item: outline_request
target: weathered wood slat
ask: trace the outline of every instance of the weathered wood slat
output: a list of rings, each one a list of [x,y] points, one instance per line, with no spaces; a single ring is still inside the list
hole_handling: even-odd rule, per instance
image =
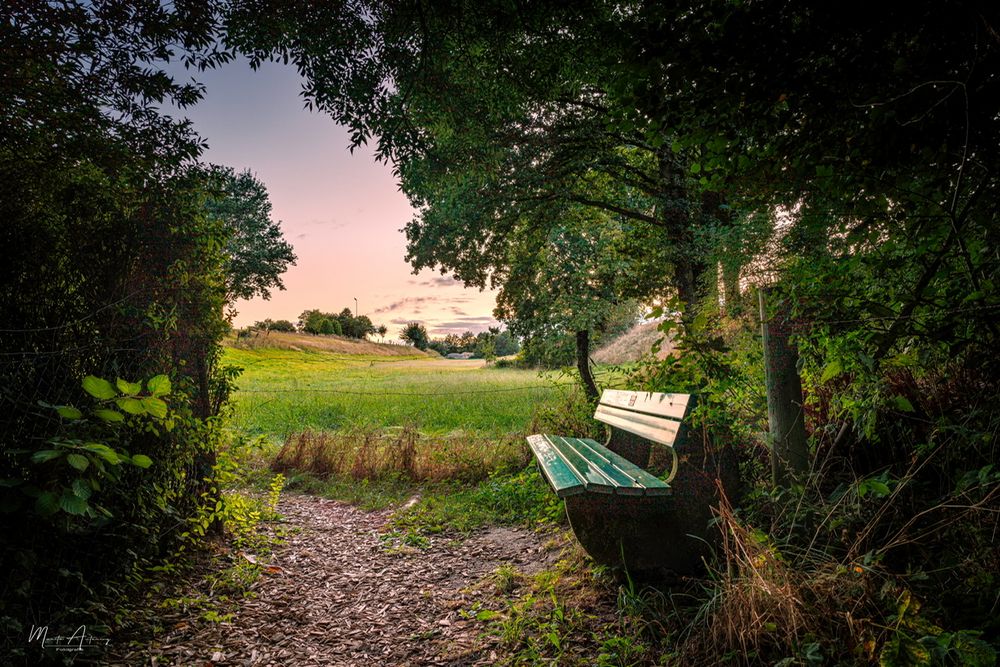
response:
[[[585,489],[590,492],[607,493],[621,493],[635,495],[642,495],[644,488],[640,485],[636,485],[636,479],[615,467],[608,458],[600,455],[592,448],[587,445],[585,440],[574,438],[568,438],[557,436],[548,436],[549,440],[553,443],[573,466],[587,466],[588,471],[596,472],[595,478],[599,476],[600,481],[590,481],[589,477]]]
[[[615,490],[626,495],[669,495],[671,492],[669,484],[649,473],[630,461],[592,440],[586,439],[577,441],[587,447],[592,451],[594,456],[600,456],[623,474],[631,478],[634,484],[633,489],[640,489],[640,493],[631,493],[624,490]]]
[[[562,460],[583,483],[585,491],[592,492],[610,494],[614,492],[614,483],[597,468],[594,464],[583,457],[571,447],[568,447],[563,439],[556,436],[544,436],[548,442],[558,454]]]
[[[563,498],[576,494],[585,492],[585,482],[578,477],[552,444],[542,435],[533,435],[528,437],[528,443],[538,462],[543,475],[558,497]]]
[[[672,394],[634,391],[612,390],[603,391],[600,401],[601,404],[615,407],[621,409],[666,417],[671,419],[680,420],[684,418],[691,402],[691,396],[687,394]]]
[[[680,422],[664,418],[645,415],[603,405],[600,405],[595,413],[594,418],[599,421],[624,430],[647,439],[664,445],[673,446],[680,429]]]

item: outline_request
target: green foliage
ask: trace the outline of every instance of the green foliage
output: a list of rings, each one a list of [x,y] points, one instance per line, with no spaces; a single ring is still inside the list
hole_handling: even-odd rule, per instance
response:
[[[52,406],[40,401],[41,407],[55,410],[65,421],[63,432],[45,441],[48,448],[32,451],[12,451],[11,454],[30,454],[30,464],[41,467],[31,476],[32,482],[22,479],[7,479],[4,486],[9,489],[16,489],[29,498],[34,499],[34,512],[51,520],[58,511],[88,519],[110,519],[113,515],[107,508],[97,503],[103,486],[110,486],[121,482],[120,464],[126,463],[146,470],[154,462],[145,453],[132,455],[120,448],[128,431],[143,431],[155,434],[172,430],[175,422],[169,417],[167,403],[162,399],[171,393],[170,379],[163,374],[148,380],[145,393],[141,383],[133,383],[118,378],[114,386],[106,380],[92,376],[85,377],[81,384],[86,393],[97,400],[86,418],[80,409],[70,406]],[[7,498],[6,511],[10,512],[20,506],[13,498]],[[109,408],[117,406],[122,412]]]
[[[300,315],[298,328],[306,333],[331,335],[343,335],[351,338],[362,339],[379,331],[367,316],[362,315],[356,317],[346,308],[338,314],[326,313],[314,309],[305,311]]]
[[[423,350],[427,349],[430,341],[426,329],[422,323],[416,322],[410,322],[400,331],[400,338],[418,349]]]
[[[293,333],[297,330],[295,324],[288,320],[272,320],[268,318],[262,321],[258,321],[254,323],[253,328],[266,333],[273,331]]]
[[[216,344],[224,331],[224,229],[205,215],[205,183],[190,168],[201,147],[188,122],[159,111],[172,104],[183,108],[201,98],[200,86],[164,69],[168,60],[183,61],[195,69],[216,66],[232,57],[220,49],[218,3],[173,5],[70,1],[56,5],[26,3],[6,11],[2,39],[8,48],[0,73],[0,181],[6,184],[0,197],[6,259],[0,269],[3,290],[0,377],[4,405],[0,446],[0,506],[5,522],[0,558],[5,592],[0,621],[9,630],[0,641],[0,653],[24,652],[23,632],[39,617],[56,627],[67,619],[93,627],[109,621],[115,601],[140,583],[140,569],[169,550],[177,524],[195,511],[202,464],[215,445],[218,426],[211,420],[226,399],[226,376],[218,370]],[[152,377],[143,390],[132,380]]]
[[[474,358],[482,358],[491,361],[498,357],[516,354],[520,348],[518,341],[508,330],[501,330],[496,327],[491,327],[486,331],[475,333],[467,331],[462,334],[448,334],[444,339],[433,339],[428,342],[427,348],[434,350],[443,356],[453,353],[459,353],[472,352]]]
[[[205,205],[209,218],[220,222],[226,234],[226,249],[225,280],[227,300],[250,299],[258,296],[269,300],[271,288],[285,289],[280,277],[296,259],[292,247],[283,237],[279,223],[271,219],[271,205],[265,185],[248,170],[238,173],[231,168],[212,165],[202,171],[208,194]]]

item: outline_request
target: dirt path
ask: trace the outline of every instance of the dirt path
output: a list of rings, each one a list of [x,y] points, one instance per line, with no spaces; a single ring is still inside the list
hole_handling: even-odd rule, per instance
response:
[[[493,587],[486,579],[501,563],[509,563],[525,574],[535,572],[557,557],[543,546],[544,537],[523,529],[491,528],[460,541],[445,537],[433,537],[427,549],[388,549],[382,536],[388,512],[365,512],[343,503],[307,496],[286,496],[278,508],[293,531],[272,556],[269,571],[254,584],[255,598],[245,600],[229,623],[164,619],[171,627],[147,647],[119,656],[115,664],[142,665],[324,665],[489,665],[497,659],[492,638],[482,636],[483,624],[470,618],[469,610],[497,606]]]

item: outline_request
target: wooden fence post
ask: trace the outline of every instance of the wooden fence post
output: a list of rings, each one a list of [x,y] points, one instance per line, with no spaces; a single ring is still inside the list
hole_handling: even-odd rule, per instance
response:
[[[772,480],[775,485],[786,485],[792,477],[798,476],[808,471],[808,454],[802,406],[803,402],[801,384],[797,369],[798,355],[796,347],[789,341],[790,329],[789,307],[786,303],[779,304],[773,317],[768,318],[766,310],[766,290],[762,288],[759,292],[760,312],[762,331],[769,430],[771,448]]]

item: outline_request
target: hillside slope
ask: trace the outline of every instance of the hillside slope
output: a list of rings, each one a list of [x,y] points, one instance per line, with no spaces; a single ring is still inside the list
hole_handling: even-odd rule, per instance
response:
[[[319,350],[333,353],[375,356],[428,356],[412,346],[394,344],[378,343],[332,335],[315,335],[299,333],[272,332],[266,333],[259,332],[249,338],[227,337],[223,342],[224,346],[250,350],[256,349]]]
[[[660,321],[651,321],[637,324],[620,336],[603,345],[592,354],[592,358],[596,363],[611,364],[622,364],[636,361],[642,357],[650,355],[652,346],[664,336],[657,328]],[[664,359],[671,353],[673,346],[667,341],[662,341],[660,350],[657,354],[657,358]]]

